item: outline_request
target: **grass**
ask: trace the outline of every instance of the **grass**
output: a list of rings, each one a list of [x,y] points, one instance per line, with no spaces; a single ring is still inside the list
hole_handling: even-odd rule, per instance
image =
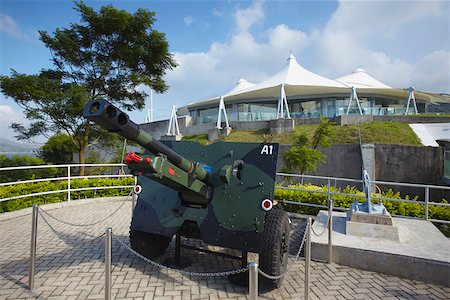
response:
[[[189,135],[183,136],[183,141],[196,141],[203,145],[211,144],[210,143],[208,140],[208,134],[197,134],[195,135]]]
[[[363,143],[384,144],[392,144],[418,146],[422,146],[419,139],[407,123],[385,122],[375,122],[366,124],[359,124]],[[313,133],[317,128],[319,124],[313,124],[309,125],[302,125],[296,126],[294,132],[276,135],[271,135],[268,129],[248,130],[233,130],[229,136],[223,139],[223,141],[230,142],[274,142],[282,144],[292,144],[293,138],[297,133],[304,132],[308,137],[312,137]],[[359,143],[357,129],[357,125],[345,125],[347,126],[332,125],[335,132],[333,140],[333,144],[355,144]],[[211,143],[207,141],[207,134],[185,136],[182,140],[196,140],[205,145]]]

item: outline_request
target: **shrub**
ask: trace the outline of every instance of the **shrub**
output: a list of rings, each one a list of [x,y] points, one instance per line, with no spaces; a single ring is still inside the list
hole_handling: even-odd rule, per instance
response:
[[[67,189],[67,180],[61,181],[50,181],[4,186],[0,187],[0,199],[16,196],[48,191],[63,190]],[[0,212],[8,212],[32,206],[34,204],[39,204],[37,205],[66,201],[67,199],[67,192],[61,192],[52,194],[28,197],[0,202]],[[76,179],[71,180],[71,189],[108,186],[119,186],[134,185],[134,179],[130,177],[114,179],[104,178],[99,179],[95,178]],[[71,199],[83,199],[100,197],[125,196],[129,194],[130,189],[118,188],[105,189],[81,191],[71,191]]]
[[[275,199],[303,203],[309,203],[323,205],[327,206],[327,194],[318,192],[327,192],[327,186],[317,186],[309,184],[298,184],[288,186],[292,188],[302,189],[310,191],[275,189]],[[425,218],[425,206],[423,202],[417,201],[418,197],[416,195],[412,200],[418,203],[411,203],[383,200],[384,205],[391,215],[398,215],[422,218]],[[347,186],[345,189],[331,187],[331,192],[333,192],[356,195],[355,196],[337,195],[332,195],[335,207],[348,208],[355,199],[361,202],[365,201],[365,198],[354,197],[357,195],[365,195],[354,187]],[[439,206],[435,205],[429,205],[428,215],[430,219],[437,219],[450,221],[450,207]],[[319,212],[320,208],[285,203],[281,202],[281,207],[288,211],[302,214],[315,215]],[[395,193],[390,189],[382,194],[373,194],[372,196],[385,198],[402,199],[399,192]],[[448,224],[436,223],[436,225],[445,235],[450,237],[450,227]],[[442,199],[442,203],[448,203],[446,199]],[[405,196],[404,199],[411,199],[409,196]],[[376,203],[376,199],[372,200]]]

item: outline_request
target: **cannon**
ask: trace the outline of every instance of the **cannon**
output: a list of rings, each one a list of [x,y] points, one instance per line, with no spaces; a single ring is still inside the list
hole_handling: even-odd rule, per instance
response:
[[[174,235],[203,240],[207,244],[239,250],[246,256],[249,251],[259,253],[259,268],[270,275],[279,275],[285,272],[288,260],[290,232],[289,220],[286,212],[274,205],[274,189],[278,148],[277,143],[235,143],[217,142],[207,146],[191,141],[160,141],[155,139],[138,125],[129,119],[128,115],[106,100],[91,100],[85,107],[84,116],[106,129],[138,144],[145,149],[144,154],[129,152],[123,160],[133,174],[138,176],[135,191],[138,195],[130,227],[130,244],[134,250],[149,258],[156,258],[162,255],[170,243]],[[282,283],[283,278],[273,280],[266,279],[263,283],[268,289],[278,288]]]

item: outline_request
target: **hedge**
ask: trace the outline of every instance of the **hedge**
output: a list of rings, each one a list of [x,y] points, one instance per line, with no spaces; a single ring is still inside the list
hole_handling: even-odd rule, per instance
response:
[[[307,190],[316,191],[318,193],[295,190],[287,190],[276,188],[274,194],[276,200],[285,200],[294,202],[318,204],[327,206],[327,186],[317,186],[309,184],[297,184],[295,185],[289,185],[289,188],[303,189]],[[416,201],[418,203],[411,203],[383,200],[383,204],[392,215],[398,215],[422,218],[425,218],[425,206],[423,201],[417,201],[418,197],[413,197],[405,196],[404,199]],[[429,205],[428,210],[428,217],[431,219],[445,220],[450,221],[450,207],[433,205]],[[281,206],[288,211],[302,214],[315,215],[319,212],[320,208],[310,207],[293,204],[281,203]],[[332,195],[335,207],[348,208],[355,199],[362,203],[366,199],[363,198],[340,195]],[[345,189],[331,187],[331,192],[359,195],[365,195],[354,187],[347,186]],[[391,189],[382,193],[381,197],[386,198],[401,199],[400,192],[395,193]],[[450,237],[450,227],[448,224],[436,223],[436,225],[446,236]],[[442,199],[442,203],[448,203],[448,200]],[[380,194],[373,194],[373,197],[377,196],[380,197]]]
[[[12,185],[0,187],[0,199],[16,196],[48,191],[63,190],[67,189],[67,179],[60,181],[50,181]],[[43,204],[67,201],[67,192],[58,193],[17,199],[0,202],[0,212],[8,212],[32,206],[34,204]],[[71,189],[94,187],[121,186],[134,185],[134,178],[130,177],[113,179],[105,178],[97,179],[99,178],[71,179]],[[130,189],[118,188],[105,189],[82,191],[71,191],[71,199],[83,199],[100,197],[125,196],[129,194]]]

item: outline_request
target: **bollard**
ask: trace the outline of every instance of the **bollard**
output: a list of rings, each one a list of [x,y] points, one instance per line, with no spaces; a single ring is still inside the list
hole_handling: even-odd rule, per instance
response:
[[[252,300],[256,300],[258,297],[258,266],[257,262],[251,262],[248,264],[249,272],[249,299]]]
[[[134,189],[133,187],[132,196],[132,200],[131,215],[132,216],[134,215],[134,211],[136,203],[137,195],[134,190]]]
[[[311,251],[311,226],[312,222],[311,218],[308,218],[307,223],[307,230],[305,254],[305,283],[304,298],[305,300],[309,299],[309,295],[310,275],[310,271]]]
[[[112,231],[111,227],[106,229],[105,240],[105,300],[110,300],[111,298],[111,290],[112,280],[111,273],[112,269],[111,265],[112,257],[111,259],[112,253],[112,249],[111,251],[112,245]]]
[[[331,198],[329,201],[329,212],[328,233],[328,262],[331,263],[332,263],[332,236],[333,220],[332,216],[333,208],[333,201]]]
[[[29,277],[29,282],[28,289],[33,291],[34,285],[35,266],[36,262],[36,255],[37,235],[38,213],[38,205],[34,204],[33,203],[32,218],[32,224],[31,239],[30,256]]]
[[[67,194],[68,204],[70,204],[71,198],[71,168],[69,165],[67,168],[67,175],[68,179],[67,184],[67,190],[68,196]]]
[[[134,214],[134,210],[136,205],[137,199],[137,192],[136,194],[135,189],[137,185],[137,176],[134,176],[134,186],[132,190],[132,207],[131,216],[135,215]]]

